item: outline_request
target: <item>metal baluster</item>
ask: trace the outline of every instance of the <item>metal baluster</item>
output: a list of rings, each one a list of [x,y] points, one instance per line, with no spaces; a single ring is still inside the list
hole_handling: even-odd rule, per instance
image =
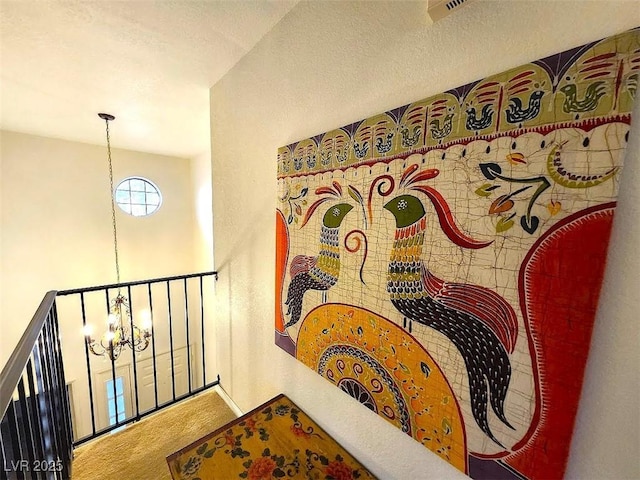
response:
[[[205,331],[204,312],[203,289],[203,276],[199,276],[200,298],[200,304],[201,322],[202,360],[203,386],[206,386],[206,367],[205,344]]]
[[[115,406],[115,418],[116,426],[119,422],[119,417],[117,397],[116,384],[116,372],[114,354],[113,340],[111,337],[109,340],[109,349],[111,362],[112,378],[112,382],[113,398]],[[107,310],[107,315],[111,314],[110,313],[110,309],[109,294],[108,289],[105,289],[105,293]]]
[[[33,430],[36,458],[43,460],[45,457],[43,447],[43,442],[42,433],[39,420],[40,416],[37,399],[38,392],[36,391],[34,382],[33,373],[32,358],[30,357],[26,365],[27,379],[30,394],[29,397],[29,407],[30,411],[31,427]]]
[[[176,397],[175,380],[174,354],[173,340],[172,323],[171,303],[170,290],[170,285],[169,281],[166,282],[167,288],[168,311],[169,323],[170,345],[171,371],[172,387],[173,401],[175,401]]]
[[[9,467],[13,468],[18,467],[15,472],[17,479],[24,479],[25,477],[22,470],[17,462],[24,459],[21,443],[17,427],[18,424],[14,406],[14,402],[12,399],[5,414],[5,419],[7,424],[8,436],[11,444],[12,454],[9,461],[13,460],[14,464]],[[4,440],[4,433],[3,435],[3,442]]]
[[[190,345],[189,324],[188,299],[187,284],[187,280],[185,277],[184,282],[184,291],[185,311],[186,333],[187,355],[187,361],[188,383],[188,390],[190,394],[192,390],[191,379],[191,366]]]
[[[64,441],[64,448],[65,460],[71,460],[72,456],[72,447],[73,437],[71,413],[66,382],[62,360],[62,351],[60,343],[60,337],[58,321],[57,306],[54,300],[52,308],[52,322],[51,326],[53,333],[54,362],[59,382],[60,390],[61,410],[61,415],[64,419],[63,424],[66,434],[63,439]],[[66,470],[67,461],[63,462]]]
[[[153,314],[153,305],[151,288],[151,284],[152,283],[148,282],[148,293],[150,312],[151,317],[152,345],[153,374],[154,380],[154,392],[155,404],[156,410],[158,407],[158,400],[157,377],[156,352],[155,340],[155,336]]]
[[[89,353],[88,343],[86,340],[84,343],[87,371],[87,376],[89,392],[90,408],[91,415],[92,435],[96,435],[96,430],[95,413],[93,391],[92,379],[91,370],[91,365]],[[83,329],[87,326],[86,318],[86,311],[84,297],[84,292],[80,292],[81,309],[82,315]]]
[[[0,428],[0,460],[2,467],[0,470],[0,480],[8,480],[7,475],[7,471],[10,467],[10,461],[5,453],[5,437],[4,428],[5,422],[2,422],[2,428]],[[6,449],[10,449],[10,446],[7,445]]]
[[[131,287],[128,285],[127,290],[129,300],[130,316],[130,321],[131,337],[132,345],[131,345],[133,364],[134,381],[135,401],[135,407],[136,411],[135,418],[140,419],[139,408],[138,381],[137,376],[136,355],[135,342],[134,328],[133,315],[133,307],[131,291]]]
[[[51,360],[50,335],[49,327],[50,321],[50,314],[46,318],[40,338],[43,345],[42,354],[43,352],[43,368],[44,374],[43,378],[45,386],[45,397],[48,402],[52,426],[54,452],[57,456],[62,449],[62,443],[60,437],[60,433],[57,427],[59,425],[58,412],[56,406],[56,401],[55,394],[56,388],[54,381],[50,360]],[[54,456],[48,460],[56,460],[58,459]]]
[[[35,463],[34,451],[35,449],[31,426],[31,420],[27,408],[27,399],[24,386],[24,373],[18,384],[18,405],[20,409],[21,416],[21,420],[18,425],[19,428],[22,432],[21,439],[26,451],[29,462],[32,467]]]
[[[44,378],[42,344],[41,339],[43,334],[41,333],[34,348],[34,363],[38,392],[37,396],[39,409],[39,418],[44,441],[43,446],[44,454],[42,458],[44,460],[53,458],[52,431],[52,427],[48,413]]]

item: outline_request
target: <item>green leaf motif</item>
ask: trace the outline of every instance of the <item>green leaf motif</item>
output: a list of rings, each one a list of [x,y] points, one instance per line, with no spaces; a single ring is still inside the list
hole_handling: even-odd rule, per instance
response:
[[[488,183],[485,183],[477,189],[475,190],[475,194],[482,197],[487,197],[491,195],[491,192],[500,187],[497,185],[492,185]]]
[[[361,194],[359,192],[355,187],[349,186],[348,187],[348,192],[352,199],[353,198],[357,203],[362,203],[363,199]]]
[[[506,231],[512,228],[514,224],[513,215],[507,218],[501,217],[500,218],[496,225],[496,231],[497,233],[501,233]]]
[[[215,450],[213,449],[206,451],[203,456],[206,458],[211,458],[213,455]]]

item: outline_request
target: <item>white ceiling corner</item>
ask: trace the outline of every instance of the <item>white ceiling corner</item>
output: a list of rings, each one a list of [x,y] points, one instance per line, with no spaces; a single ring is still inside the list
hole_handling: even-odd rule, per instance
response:
[[[209,88],[221,78],[296,4],[298,0],[116,1],[62,1],[0,0],[0,129],[96,144],[104,143],[104,125],[96,113],[103,111],[117,116],[112,125],[112,145],[116,147],[188,158],[201,154],[209,149]]]

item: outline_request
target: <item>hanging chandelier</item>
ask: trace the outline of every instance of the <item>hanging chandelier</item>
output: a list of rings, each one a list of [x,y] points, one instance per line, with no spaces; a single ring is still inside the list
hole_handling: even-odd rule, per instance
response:
[[[141,328],[133,324],[128,299],[120,292],[120,276],[114,194],[112,165],[109,130],[109,122],[114,120],[115,116],[105,113],[99,113],[98,116],[105,121],[109,171],[112,223],[114,244],[115,262],[118,290],[117,296],[110,302],[107,323],[107,329],[98,340],[92,337],[92,328],[88,325],[84,329],[85,340],[90,351],[96,356],[105,356],[114,361],[118,358],[122,350],[126,346],[135,351],[140,352],[146,349],[150,343],[151,333],[151,322],[150,318],[145,319]]]

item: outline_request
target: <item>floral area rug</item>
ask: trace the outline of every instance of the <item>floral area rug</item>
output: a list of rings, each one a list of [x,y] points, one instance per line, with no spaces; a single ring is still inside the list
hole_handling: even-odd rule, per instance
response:
[[[251,480],[261,480],[285,478],[300,478],[334,480],[361,479],[376,478],[314,422],[286,396],[281,394],[257,408],[166,458],[174,480],[246,479]]]

